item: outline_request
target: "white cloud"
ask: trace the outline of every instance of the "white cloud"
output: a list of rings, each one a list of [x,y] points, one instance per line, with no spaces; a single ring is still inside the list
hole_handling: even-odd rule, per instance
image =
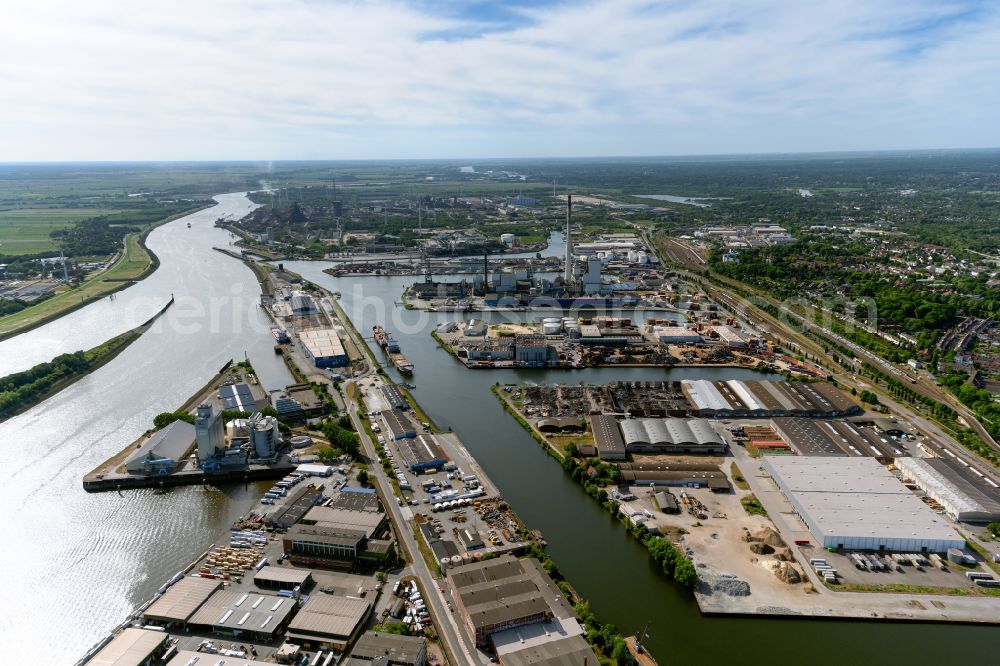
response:
[[[517,28],[489,31],[487,21],[428,13],[428,5],[280,0],[176,0],[172,3],[70,2],[35,0],[9,8],[0,27],[0,160],[436,157],[446,155],[528,155],[652,154],[1000,145],[1000,124],[993,120],[1000,97],[1000,18],[991,5],[950,5],[932,1],[807,3],[792,1],[643,2],[635,0],[557,4],[544,9],[523,9],[524,21]]]

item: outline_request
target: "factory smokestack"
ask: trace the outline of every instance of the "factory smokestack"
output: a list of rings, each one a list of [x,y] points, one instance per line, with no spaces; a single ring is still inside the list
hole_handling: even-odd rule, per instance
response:
[[[566,222],[565,240],[566,244],[564,276],[564,282],[568,284],[572,278],[572,257],[571,226],[572,195],[567,195]]]

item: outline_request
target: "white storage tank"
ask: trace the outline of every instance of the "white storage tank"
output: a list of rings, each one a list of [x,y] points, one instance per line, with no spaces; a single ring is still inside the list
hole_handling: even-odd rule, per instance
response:
[[[500,235],[500,240],[503,245],[508,247],[512,247],[514,245],[516,237],[515,234],[509,233],[505,233]]]
[[[561,322],[553,322],[551,323],[544,323],[542,329],[543,335],[555,335],[559,334],[562,330],[562,326]]]

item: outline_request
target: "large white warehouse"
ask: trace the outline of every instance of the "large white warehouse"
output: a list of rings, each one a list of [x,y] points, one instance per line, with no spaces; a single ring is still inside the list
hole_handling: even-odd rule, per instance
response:
[[[984,476],[979,481],[982,487],[978,488],[949,461],[939,458],[897,458],[895,464],[904,476],[911,480],[929,496],[941,504],[952,518],[959,521],[977,523],[987,523],[1000,519],[1000,504],[997,500],[997,489],[992,487],[993,482]]]
[[[909,552],[944,552],[951,548],[963,548],[966,542],[952,527],[899,482],[889,471],[872,457],[799,457],[767,456],[762,459],[762,465],[824,548],[855,550],[879,550]]]

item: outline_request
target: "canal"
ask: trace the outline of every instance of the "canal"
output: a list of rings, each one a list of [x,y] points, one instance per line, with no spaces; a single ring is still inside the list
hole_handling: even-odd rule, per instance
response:
[[[541,530],[549,543],[548,552],[602,621],[614,623],[625,634],[637,633],[650,622],[649,647],[661,664],[876,663],[922,662],[961,656],[993,661],[995,627],[769,618],[706,618],[701,615],[691,595],[663,577],[638,543],[626,535],[624,528],[581,490],[501,406],[490,390],[492,383],[531,381],[600,383],[617,380],[762,378],[760,374],[744,369],[701,368],[665,369],[637,368],[607,368],[576,370],[468,370],[439,347],[429,333],[437,324],[462,318],[461,314],[409,311],[397,304],[403,287],[416,278],[388,277],[334,278],[322,272],[322,262],[285,262],[285,267],[322,286],[342,293],[341,304],[364,336],[377,321],[388,327],[415,368],[413,376],[403,379],[390,370],[395,379],[415,384],[414,396],[438,426],[454,429],[529,527]],[[535,319],[540,313],[497,313],[483,318]],[[382,351],[369,341],[377,356]]]

